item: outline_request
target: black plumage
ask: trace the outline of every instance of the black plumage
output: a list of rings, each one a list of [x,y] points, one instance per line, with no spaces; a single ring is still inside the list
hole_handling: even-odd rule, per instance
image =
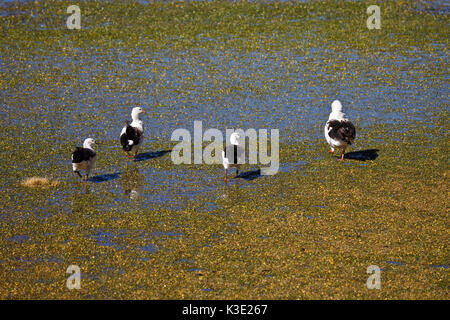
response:
[[[331,129],[328,134],[330,138],[337,140],[339,140],[344,141],[350,145],[351,145],[356,136],[356,130],[354,126],[350,121],[346,120],[331,120],[329,121],[328,122],[328,127],[331,128]]]
[[[77,146],[75,150],[72,154],[72,163],[80,163],[83,161],[88,161],[95,157],[97,155],[96,154],[93,150],[86,148],[78,147]]]
[[[226,146],[224,150],[225,156],[230,164],[238,164],[238,146],[236,145],[231,145],[227,147]],[[234,157],[231,159],[227,157],[227,148],[230,154],[231,153],[232,153]]]
[[[136,128],[132,126],[131,127],[128,121],[126,123],[126,129],[125,133],[120,136],[120,142],[123,148],[123,150],[128,152],[131,151],[132,147],[139,144],[141,136],[142,136],[142,132]],[[130,140],[133,141],[133,145],[129,143]]]

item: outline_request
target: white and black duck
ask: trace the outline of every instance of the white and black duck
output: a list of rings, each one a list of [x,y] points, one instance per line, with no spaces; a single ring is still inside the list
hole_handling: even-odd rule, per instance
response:
[[[95,144],[95,140],[91,138],[87,138],[84,142],[82,147],[76,147],[75,151],[73,152],[71,157],[72,161],[73,172],[77,174],[82,180],[83,178],[80,171],[85,171],[85,176],[84,180],[87,181],[89,175],[94,166],[97,159],[97,155],[93,148],[94,144]]]
[[[230,143],[232,144],[226,146],[222,152],[222,156],[223,160],[222,162],[225,170],[225,182],[228,182],[227,172],[230,167],[236,167],[236,178],[239,174],[240,165],[244,163],[245,151],[240,144],[239,140],[240,136],[238,132],[233,132],[230,136]]]
[[[129,158],[133,158],[135,160],[144,139],[144,126],[143,121],[138,116],[146,112],[140,107],[134,107],[131,112],[132,122],[126,121],[126,125],[123,128],[120,135],[120,142],[123,149],[126,153]],[[134,156],[130,155],[130,152],[135,154]]]
[[[354,126],[350,120],[346,116],[342,111],[342,105],[339,100],[334,100],[331,106],[332,110],[329,116],[329,118],[325,126],[324,131],[326,139],[331,148],[329,153],[334,153],[335,149],[342,149],[342,155],[339,161],[343,161],[346,148],[353,143],[356,136],[356,130]]]

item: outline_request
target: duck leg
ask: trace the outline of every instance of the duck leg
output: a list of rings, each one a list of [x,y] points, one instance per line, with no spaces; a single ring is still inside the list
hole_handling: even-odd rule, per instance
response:
[[[91,168],[90,168],[86,170],[85,179],[84,181],[87,182],[89,174],[90,174]]]
[[[227,169],[225,167],[225,183],[228,183],[227,173]]]
[[[342,155],[340,159],[339,160],[339,161],[343,161],[344,159],[345,151],[345,147],[342,151]]]
[[[82,176],[79,171],[74,171],[74,173],[75,173],[80,177],[78,178],[82,179]]]

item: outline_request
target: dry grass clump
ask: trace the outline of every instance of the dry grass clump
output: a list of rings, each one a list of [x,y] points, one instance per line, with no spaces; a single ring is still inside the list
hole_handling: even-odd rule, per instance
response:
[[[21,182],[21,186],[35,188],[42,188],[55,187],[60,183],[56,180],[51,180],[47,178],[43,177],[38,177],[34,177],[28,178],[24,180]]]

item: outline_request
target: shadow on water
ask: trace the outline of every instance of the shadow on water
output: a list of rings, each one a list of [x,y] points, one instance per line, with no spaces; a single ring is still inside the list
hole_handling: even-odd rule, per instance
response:
[[[378,157],[378,153],[379,149],[368,149],[366,150],[356,151],[347,153],[345,154],[344,159],[349,159],[361,161],[374,160]]]
[[[149,152],[138,154],[136,157],[136,162],[140,161],[144,161],[149,160],[155,158],[161,157],[170,152],[172,151],[170,150],[160,150],[162,151]]]
[[[253,170],[245,172],[240,173],[236,178],[242,178],[248,181],[251,181],[256,179],[262,176],[261,173],[261,169],[256,169],[258,170]]]
[[[254,180],[263,176],[262,172],[261,174],[261,169],[256,169],[241,173],[237,176],[233,179],[239,178],[246,179],[244,180],[250,181]],[[299,161],[295,163],[286,163],[279,167],[278,171],[281,172],[288,172],[292,170],[298,170],[302,168],[302,166],[306,165],[308,163],[305,161]]]
[[[117,173],[99,175],[89,178],[88,181],[96,183],[101,183],[117,179],[121,174],[121,172],[115,172]]]

